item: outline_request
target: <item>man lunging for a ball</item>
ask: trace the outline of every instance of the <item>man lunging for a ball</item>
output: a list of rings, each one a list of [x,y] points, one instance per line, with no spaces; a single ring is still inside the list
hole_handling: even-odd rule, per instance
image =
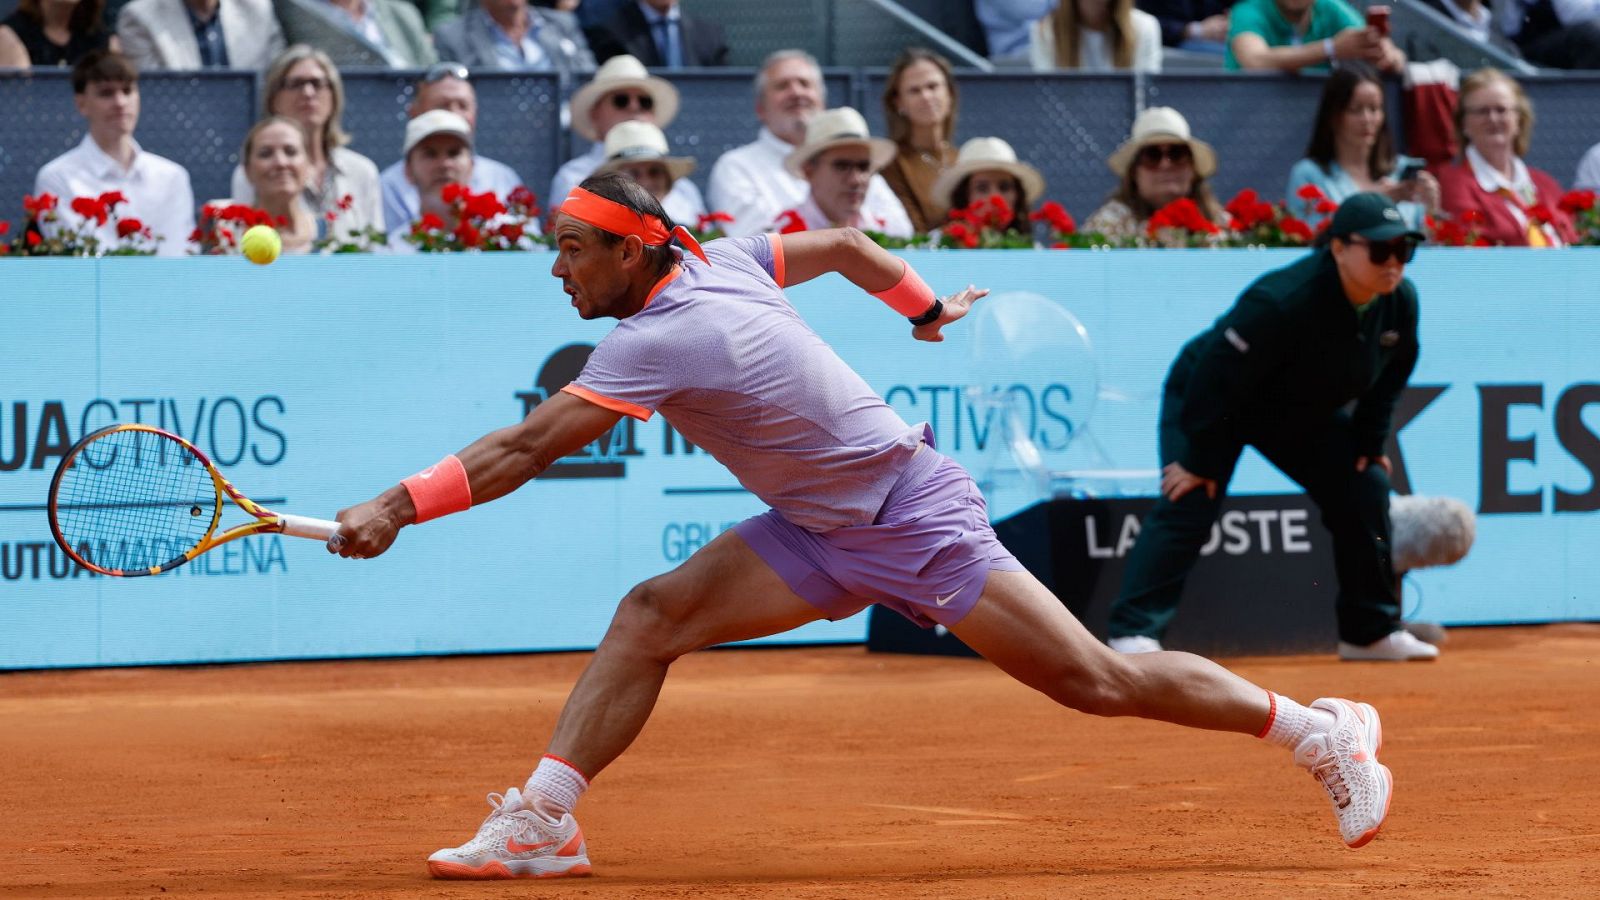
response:
[[[961,465],[936,451],[929,427],[907,424],[799,318],[781,289],[835,271],[913,321],[912,337],[933,342],[987,292],[970,288],[940,301],[908,265],[850,229],[713,241],[703,248],[668,220],[655,199],[629,180],[609,175],[592,178],[566,197],[553,224],[559,252],[552,270],[582,318],[615,317],[620,323],[598,344],[578,378],[516,425],[498,430],[367,502],[339,513],[344,528],[329,548],[345,556],[373,557],[390,548],[400,528],[503,496],[609,430],[625,415],[644,420],[658,411],[688,440],[705,449],[772,508],[719,536],[678,567],[630,590],[561,713],[546,753],[524,787],[490,795],[492,811],[472,840],[429,857],[432,874],[450,879],[588,875],[591,863],[572,811],[592,780],[631,744],[649,717],[671,662],[697,649],[779,633],[818,619],[841,619],[878,602],[925,626],[942,624],[1008,674],[1070,708],[1100,716],[1139,716],[1192,727],[1252,734],[1285,748],[1327,789],[1346,844],[1365,845],[1383,824],[1394,783],[1377,758],[1382,729],[1371,705],[1321,698],[1308,707],[1264,690],[1197,656],[1173,651],[1123,657],[1100,644],[994,537],[981,495]],[[677,235],[690,253],[668,246]]]

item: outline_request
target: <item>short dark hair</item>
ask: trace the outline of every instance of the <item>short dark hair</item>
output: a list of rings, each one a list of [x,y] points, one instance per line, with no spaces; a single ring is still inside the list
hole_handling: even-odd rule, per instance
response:
[[[632,179],[619,173],[611,172],[590,177],[581,183],[580,187],[603,198],[622,205],[635,212],[658,218],[669,232],[675,228],[675,224],[652,194]],[[646,259],[651,262],[656,274],[665,274],[676,260],[670,245],[645,246]],[[601,229],[597,229],[605,246],[613,246],[623,238],[619,235]]]
[[[118,52],[106,49],[96,49],[88,52],[73,66],[72,83],[75,94],[83,94],[92,82],[109,82],[126,85],[138,85],[138,69],[129,59]]]

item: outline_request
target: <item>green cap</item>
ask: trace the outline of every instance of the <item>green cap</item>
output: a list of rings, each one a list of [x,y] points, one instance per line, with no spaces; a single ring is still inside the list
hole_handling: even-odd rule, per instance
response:
[[[1420,241],[1426,239],[1424,234],[1411,228],[1400,211],[1390,199],[1378,193],[1366,192],[1351,195],[1340,205],[1333,216],[1329,231],[1331,237],[1344,237],[1358,235],[1371,240],[1383,241],[1405,236],[1412,237]]]

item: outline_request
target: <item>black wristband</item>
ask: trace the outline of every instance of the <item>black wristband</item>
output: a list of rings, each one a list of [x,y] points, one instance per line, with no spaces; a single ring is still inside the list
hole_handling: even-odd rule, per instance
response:
[[[932,306],[924,313],[917,317],[909,318],[910,323],[914,326],[921,326],[931,324],[937,321],[942,314],[944,309],[943,301],[936,298]]]

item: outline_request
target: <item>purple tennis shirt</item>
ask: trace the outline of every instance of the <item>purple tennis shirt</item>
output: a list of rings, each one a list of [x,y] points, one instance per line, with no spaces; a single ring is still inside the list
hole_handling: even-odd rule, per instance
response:
[[[711,265],[681,254],[679,273],[665,278],[641,312],[622,320],[596,347],[579,376],[563,390],[644,422],[658,410],[672,427],[727,467],[742,485],[794,524],[816,533],[872,523],[891,489],[922,441],[925,425],[910,426],[800,318],[781,291],[784,262],[777,234],[712,241],[703,247]]]

